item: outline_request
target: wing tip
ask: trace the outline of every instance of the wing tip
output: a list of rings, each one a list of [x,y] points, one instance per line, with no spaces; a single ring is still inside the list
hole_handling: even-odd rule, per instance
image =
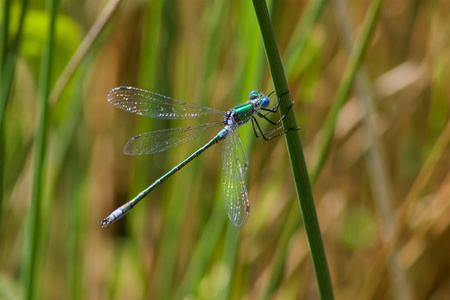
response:
[[[248,204],[245,209],[245,212],[240,211],[238,212],[227,212],[230,220],[234,226],[238,227],[242,227],[246,222],[248,218],[250,211],[250,207]]]
[[[115,104],[117,97],[116,95],[119,95],[119,97],[123,98],[123,94],[121,97],[121,93],[122,93],[125,91],[137,90],[137,89],[132,87],[126,86],[118,86],[120,87],[116,87],[111,90],[110,91],[107,96],[107,101],[113,104]]]
[[[129,140],[124,147],[123,151],[125,155],[134,156],[139,155],[139,153],[137,153],[135,147],[132,146],[133,142],[141,136],[142,135],[137,135]]]

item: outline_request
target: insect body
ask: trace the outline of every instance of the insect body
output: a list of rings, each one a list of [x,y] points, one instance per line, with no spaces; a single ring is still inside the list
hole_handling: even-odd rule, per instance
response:
[[[132,138],[126,145],[124,149],[125,154],[132,155],[150,154],[165,151],[185,143],[202,134],[206,129],[219,126],[224,126],[211,140],[165,174],[131,200],[118,208],[100,223],[104,228],[122,217],[127,213],[140,201],[155,188],[211,146],[223,140],[221,185],[224,203],[231,222],[236,226],[242,226],[246,221],[250,211],[249,200],[244,178],[248,167],[248,159],[246,151],[237,128],[251,120],[256,136],[270,139],[286,132],[287,131],[277,132],[281,127],[269,132],[267,137],[261,130],[255,116],[265,119],[274,125],[278,125],[284,117],[283,115],[276,123],[271,121],[265,116],[269,113],[277,111],[279,103],[272,109],[268,108],[270,101],[267,97],[256,91],[250,92],[248,102],[237,106],[226,112],[203,106],[188,103],[152,92],[132,87],[119,87],[112,90],[108,95],[108,101],[119,108],[132,113],[149,117],[163,119],[186,119],[206,115],[210,115],[218,121],[186,127],[160,130],[138,135]]]

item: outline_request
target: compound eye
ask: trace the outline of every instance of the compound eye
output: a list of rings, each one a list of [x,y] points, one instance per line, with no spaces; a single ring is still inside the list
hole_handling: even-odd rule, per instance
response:
[[[250,100],[254,100],[258,98],[259,96],[259,92],[255,90],[251,91],[249,94],[249,98]]]
[[[270,101],[268,97],[264,97],[260,100],[261,102],[261,107],[268,107],[270,103]]]

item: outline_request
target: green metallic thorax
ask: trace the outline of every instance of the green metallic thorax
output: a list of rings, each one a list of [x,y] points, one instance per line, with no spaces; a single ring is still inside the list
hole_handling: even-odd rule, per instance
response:
[[[233,109],[235,113],[235,121],[240,125],[247,122],[250,119],[254,112],[254,109],[252,105],[253,104],[247,103],[234,107]]]

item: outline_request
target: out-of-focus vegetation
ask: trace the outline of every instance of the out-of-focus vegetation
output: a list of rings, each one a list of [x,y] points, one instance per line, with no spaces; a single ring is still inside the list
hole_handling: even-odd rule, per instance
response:
[[[154,191],[127,216],[104,230],[100,226],[100,221],[206,142],[216,131],[167,153],[135,158],[124,156],[122,149],[127,140],[137,133],[189,124],[179,121],[150,120],[118,110],[106,101],[107,92],[118,85],[130,85],[158,92],[172,97],[225,110],[245,101],[250,90],[257,89],[268,93],[273,90],[260,33],[251,1],[60,1],[50,64],[40,61],[49,38],[50,15],[44,1],[1,1],[0,166],[2,185],[0,200],[0,299],[22,299],[27,293],[27,275],[32,263],[35,283],[31,296],[44,299],[310,299],[319,297],[283,137],[267,142],[255,138],[250,124],[239,129],[249,154],[250,166],[247,182],[252,209],[247,223],[237,230],[228,220],[220,194],[221,145],[214,146]],[[336,299],[446,299],[450,293],[450,154],[450,1],[383,1],[373,36],[355,79],[351,95],[339,111],[334,137],[324,165],[312,186]],[[269,6],[284,66],[308,166],[313,167],[321,150],[322,128],[340,84],[344,69],[364,21],[370,1],[313,1],[272,1]],[[46,133],[36,245],[31,244],[32,196],[41,112],[43,68],[51,66],[49,108],[45,123]],[[26,14],[17,45],[21,12],[26,6]],[[33,245],[38,250],[31,263],[29,253]],[[15,44],[21,48],[15,57]]]

